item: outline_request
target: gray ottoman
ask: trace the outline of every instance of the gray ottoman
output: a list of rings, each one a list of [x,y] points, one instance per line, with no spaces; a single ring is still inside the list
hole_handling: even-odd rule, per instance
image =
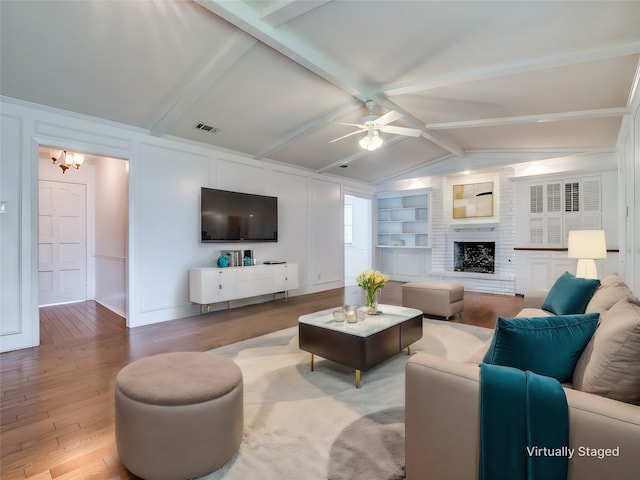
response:
[[[420,310],[425,314],[439,316],[447,319],[463,311],[464,286],[452,282],[440,281],[423,281],[419,282],[411,282],[407,283],[402,286],[402,306],[413,308]]]
[[[214,354],[194,352],[176,352],[151,356],[134,362],[122,369],[116,377],[115,394],[115,427],[117,450],[123,465],[134,474],[145,479],[162,480],[186,479],[203,475],[219,468],[238,450],[243,434],[243,387],[241,369],[231,360]]]

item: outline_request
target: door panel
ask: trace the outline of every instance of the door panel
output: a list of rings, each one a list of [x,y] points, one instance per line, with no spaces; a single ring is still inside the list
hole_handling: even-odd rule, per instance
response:
[[[46,305],[82,301],[86,300],[86,191],[86,185],[59,182],[39,181],[39,305]]]

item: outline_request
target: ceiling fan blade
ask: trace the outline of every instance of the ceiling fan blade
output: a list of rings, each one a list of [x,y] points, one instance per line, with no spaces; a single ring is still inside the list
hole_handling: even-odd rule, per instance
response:
[[[362,124],[348,123],[336,122],[332,122],[332,124],[339,125],[354,126],[360,128],[365,129],[367,128],[366,125]]]
[[[343,139],[353,135],[367,131],[367,129],[361,129],[356,131],[355,131],[345,135],[337,138],[328,142],[328,143],[332,143]]]
[[[412,128],[394,126],[384,125],[376,128],[381,131],[387,133],[402,135],[416,137],[420,136],[423,130]]]
[[[385,125],[399,119],[403,117],[403,114],[400,113],[393,110],[377,118],[374,122],[377,125]]]

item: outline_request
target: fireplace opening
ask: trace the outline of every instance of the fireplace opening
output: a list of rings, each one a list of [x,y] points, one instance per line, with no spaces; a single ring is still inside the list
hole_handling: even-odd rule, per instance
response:
[[[454,271],[481,273],[488,273],[493,274],[495,271],[495,242],[454,242]]]

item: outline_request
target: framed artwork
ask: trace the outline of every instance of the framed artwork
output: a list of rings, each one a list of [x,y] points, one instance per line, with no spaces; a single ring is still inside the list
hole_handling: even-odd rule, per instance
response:
[[[453,219],[480,217],[489,217],[493,216],[493,182],[484,182],[484,183],[453,185]]]

